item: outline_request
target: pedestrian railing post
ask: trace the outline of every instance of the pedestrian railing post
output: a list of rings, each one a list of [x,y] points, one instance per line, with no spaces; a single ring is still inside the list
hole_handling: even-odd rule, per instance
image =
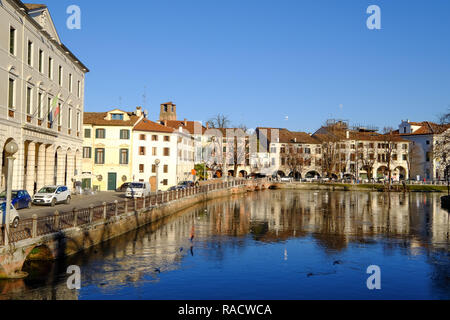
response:
[[[54,226],[55,230],[59,230],[59,226],[60,218],[59,212],[56,210],[54,214]]]
[[[125,199],[124,203],[125,201],[124,208],[124,214],[126,215],[128,212],[128,199]]]
[[[37,220],[38,218],[36,214],[33,214],[32,219],[33,219],[32,232],[32,238],[36,238],[37,236]]]
[[[138,211],[137,204],[137,198],[132,199],[134,200],[134,208],[136,212]]]
[[[103,202],[103,219],[106,220],[107,216],[107,203],[105,202]]]
[[[147,197],[143,196],[143,209],[147,208],[146,207],[146,198]]]
[[[119,216],[118,215],[118,200],[116,200],[114,201],[115,207],[115,217]]]
[[[92,223],[93,222],[94,214],[94,206],[91,204],[89,207],[89,223]]]
[[[73,211],[73,215],[74,219],[73,226],[76,227],[77,227],[78,221],[78,212],[74,207]]]

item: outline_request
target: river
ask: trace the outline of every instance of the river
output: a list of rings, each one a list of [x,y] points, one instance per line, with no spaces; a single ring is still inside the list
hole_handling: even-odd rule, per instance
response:
[[[391,193],[275,190],[269,190],[219,199],[198,205],[164,220],[103,244],[63,261],[48,263],[27,263],[23,268],[31,274],[26,280],[0,281],[0,299],[77,299],[81,300],[106,299],[190,299],[377,299],[450,299],[449,213],[440,208],[440,195],[428,193]],[[78,265],[81,271],[81,290],[69,290],[66,283],[69,276],[66,272],[69,265]],[[367,268],[374,265],[380,268],[381,290],[369,290],[367,286]]]

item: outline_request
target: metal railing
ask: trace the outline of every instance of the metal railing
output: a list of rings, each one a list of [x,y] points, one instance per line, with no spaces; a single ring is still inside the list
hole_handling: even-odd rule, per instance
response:
[[[196,195],[218,190],[226,189],[247,184],[250,182],[261,182],[257,180],[234,180],[223,182],[223,181],[211,183],[199,186],[170,191],[161,192],[144,198],[126,199],[122,201],[115,201],[112,203],[104,203],[98,207],[92,205],[87,208],[74,209],[68,212],[60,213],[57,211],[52,215],[38,218],[35,214],[31,219],[21,220],[17,228],[10,228],[10,242],[15,242],[59,232],[75,227],[83,226],[100,221],[107,221],[117,216],[151,208],[163,204]],[[0,246],[4,246],[4,229],[0,227]]]

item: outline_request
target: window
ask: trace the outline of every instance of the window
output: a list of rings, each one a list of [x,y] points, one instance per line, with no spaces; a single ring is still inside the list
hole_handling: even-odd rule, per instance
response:
[[[84,132],[84,137],[87,138],[91,138],[91,129],[85,129]]]
[[[58,82],[61,87],[62,85],[62,75],[63,73],[62,66],[59,66],[58,71]]]
[[[27,86],[26,95],[26,109],[27,115],[31,115],[32,113],[32,88],[28,87]]]
[[[48,63],[48,78],[53,79],[53,59],[50,57],[49,56]]]
[[[407,161],[407,156],[405,153],[403,156],[403,161]]]
[[[15,40],[16,30],[12,27],[10,27],[10,40],[9,47],[10,45],[9,52],[14,55],[15,55]]]
[[[83,158],[86,159],[91,159],[92,157],[92,153],[91,155],[92,150],[91,147],[84,147],[83,150]]]
[[[41,119],[43,118],[42,101],[43,94],[40,91],[38,94],[38,118]]]
[[[170,148],[164,148],[164,152],[163,155],[166,156],[170,156]]]
[[[373,149],[374,147],[374,143],[370,143],[369,146],[369,148]]]
[[[152,150],[152,156],[157,156],[157,147],[153,147]]]
[[[156,135],[152,135],[152,141],[158,141],[158,136]]]
[[[111,114],[111,119],[114,120],[124,120],[124,115],[122,114]]]
[[[68,87],[70,94],[72,91],[72,79],[73,81],[72,76],[72,74],[69,73],[69,76]]]
[[[426,142],[427,145],[430,145],[430,141],[428,139]]]
[[[168,173],[168,165],[164,165],[163,170],[164,173]]]
[[[168,185],[168,179],[164,179],[163,181],[163,185],[166,186]]]
[[[426,162],[430,162],[431,160],[431,154],[432,153],[428,152],[426,154]]]
[[[146,141],[146,135],[145,134],[141,134],[139,138],[139,140],[144,141]]]
[[[95,149],[95,164],[105,164],[105,149],[101,148],[97,149]]]
[[[73,113],[72,115],[73,111],[72,108],[69,108],[68,111],[68,129],[72,129],[72,117]]]
[[[144,168],[145,168],[144,164],[139,164],[139,171],[140,173],[144,173]]]
[[[397,161],[398,157],[397,154],[393,154],[392,159],[393,161]]]
[[[11,109],[15,109],[15,99],[14,95],[15,89],[15,80],[10,78],[9,81],[8,105],[8,108]]]
[[[156,173],[156,165],[153,164],[152,167],[152,173]]]
[[[40,49],[39,51],[38,64],[39,72],[43,73],[43,50]]]
[[[408,148],[408,144],[403,144],[402,148],[404,149],[402,150],[407,150]]]
[[[164,141],[166,142],[170,142],[170,136],[164,136]]]
[[[120,139],[123,140],[129,140],[130,138],[130,131],[125,129],[126,130],[121,130],[120,133]]]
[[[129,150],[127,149],[120,149],[120,162],[118,162],[122,165],[127,165],[129,162]]]
[[[32,66],[32,57],[33,43],[30,41],[28,41],[27,54],[27,62],[29,66]]]
[[[311,154],[311,149],[309,148],[305,148],[305,154]]]
[[[96,139],[105,139],[106,135],[105,133],[105,129],[97,129],[96,132]]]
[[[144,156],[146,155],[146,148],[141,146],[140,148],[139,146],[139,155]]]
[[[81,114],[78,110],[77,115],[77,132],[80,132],[81,130]]]
[[[61,126],[62,124],[62,111],[61,106],[62,108],[60,101],[58,104],[59,115],[58,113],[58,126]]]
[[[52,99],[53,98],[49,97],[47,99],[47,121],[50,122],[52,121],[51,109]]]
[[[81,83],[79,80],[77,83],[77,97],[80,98],[81,96]]]

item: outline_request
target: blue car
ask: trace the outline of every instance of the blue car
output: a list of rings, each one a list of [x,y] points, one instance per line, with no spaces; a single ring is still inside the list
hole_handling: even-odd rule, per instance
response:
[[[26,208],[31,208],[32,201],[31,197],[27,191],[25,190],[13,190],[11,195],[12,203],[12,204],[16,210],[18,210]],[[0,194],[0,202],[2,201],[6,201],[6,191],[5,191]]]

